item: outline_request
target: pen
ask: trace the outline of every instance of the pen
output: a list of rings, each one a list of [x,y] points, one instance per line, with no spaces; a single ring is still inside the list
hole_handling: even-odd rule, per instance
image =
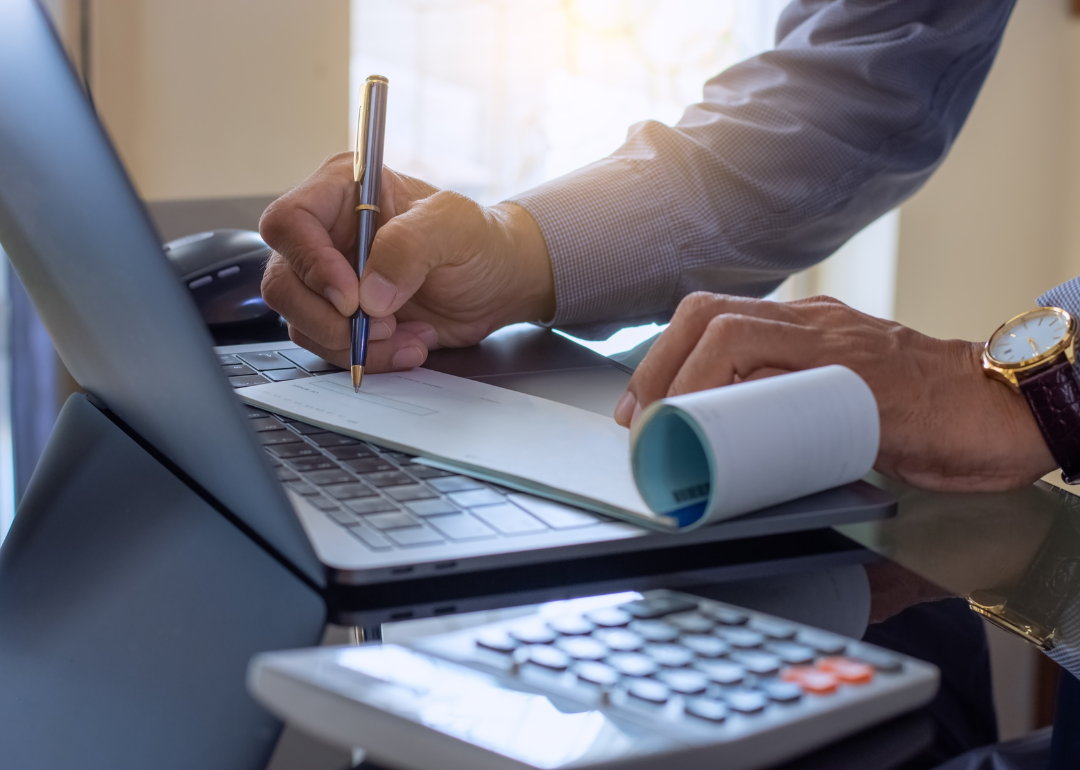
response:
[[[358,113],[354,162],[354,177],[356,193],[357,241],[356,271],[359,279],[362,275],[375,234],[380,202],[388,79],[382,76],[372,74],[365,82],[361,93]],[[351,319],[350,352],[351,373],[354,392],[358,392],[363,378],[368,342],[370,318],[359,306]]]

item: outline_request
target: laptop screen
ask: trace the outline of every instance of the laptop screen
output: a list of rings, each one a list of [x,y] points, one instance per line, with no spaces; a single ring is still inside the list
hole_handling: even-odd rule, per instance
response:
[[[119,418],[317,584],[324,584],[323,572],[300,525],[245,421],[241,406],[224,379],[208,333],[188,293],[171,270],[156,233],[103,128],[97,120],[43,11],[31,0],[4,0],[0,5],[0,240],[36,307],[64,363],[79,384],[107,405]]]

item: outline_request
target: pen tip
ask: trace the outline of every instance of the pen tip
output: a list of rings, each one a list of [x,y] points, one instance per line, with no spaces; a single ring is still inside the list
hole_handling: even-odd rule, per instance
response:
[[[354,392],[358,392],[361,385],[364,373],[364,367],[355,365],[351,367],[352,383],[354,388]]]

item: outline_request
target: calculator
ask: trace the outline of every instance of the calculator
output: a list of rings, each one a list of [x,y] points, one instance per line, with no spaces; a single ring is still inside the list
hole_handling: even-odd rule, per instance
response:
[[[558,615],[521,617],[413,639],[407,645],[373,644],[270,653],[255,657],[249,669],[249,689],[268,708],[294,724],[338,744],[365,748],[373,758],[404,770],[429,770],[434,767],[509,768],[701,768],[739,770],[771,767],[928,703],[938,690],[939,671],[930,664],[856,640],[733,605],[665,590]]]

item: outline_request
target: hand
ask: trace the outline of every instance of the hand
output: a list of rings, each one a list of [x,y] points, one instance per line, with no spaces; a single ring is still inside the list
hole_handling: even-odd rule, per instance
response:
[[[352,153],[344,153],[331,158],[306,181],[273,203],[263,215],[259,231],[274,250],[265,270],[262,288],[265,303],[288,320],[291,340],[341,367],[349,367],[349,319],[359,305],[372,317],[367,367],[373,372],[418,367],[433,347],[473,345],[495,329],[512,322],[548,319],[554,314],[553,277],[543,237],[529,213],[512,203],[485,208],[459,194],[438,189],[419,180],[384,169],[378,229],[361,281],[345,254],[355,254],[356,224]]]
[[[875,468],[886,475],[923,488],[951,491],[1002,490],[1028,485],[1056,467],[1024,398],[1002,383],[987,378],[981,370],[981,344],[957,340],[937,340],[895,323],[863,314],[832,298],[820,297],[788,303],[697,293],[681,302],[672,321],[639,366],[615,412],[617,422],[629,426],[645,406],[658,399],[781,373],[835,364],[845,365],[863,377],[876,397],[881,423],[881,442]]]

